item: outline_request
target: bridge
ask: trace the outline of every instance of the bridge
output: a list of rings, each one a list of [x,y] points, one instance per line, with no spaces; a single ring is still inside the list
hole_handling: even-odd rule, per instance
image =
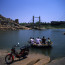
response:
[[[33,16],[32,18],[32,22],[30,23],[32,23],[31,27],[33,28],[37,28],[37,26],[35,24],[35,19],[37,19],[36,23],[37,21],[38,23],[38,28],[40,28],[40,23],[41,21],[40,16],[38,17]],[[30,24],[27,25],[30,26]],[[30,21],[29,20],[29,22],[30,22]]]

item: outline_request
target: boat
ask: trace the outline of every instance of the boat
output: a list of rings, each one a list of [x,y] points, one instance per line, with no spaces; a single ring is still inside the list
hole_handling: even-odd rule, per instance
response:
[[[30,44],[32,48],[33,47],[52,47],[52,43],[53,45],[52,41],[50,44],[45,43],[47,44]]]

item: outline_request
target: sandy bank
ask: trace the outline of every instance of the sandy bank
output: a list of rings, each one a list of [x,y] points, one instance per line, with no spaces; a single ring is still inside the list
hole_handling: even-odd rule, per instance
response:
[[[26,59],[22,59],[20,60],[17,58],[15,58],[14,62],[10,65],[43,65],[49,62],[50,60],[51,59],[47,56],[40,54],[36,54],[32,53],[34,54],[29,54],[27,58]],[[5,57],[8,53],[8,51],[4,50],[0,50],[0,65],[7,65],[5,62]]]

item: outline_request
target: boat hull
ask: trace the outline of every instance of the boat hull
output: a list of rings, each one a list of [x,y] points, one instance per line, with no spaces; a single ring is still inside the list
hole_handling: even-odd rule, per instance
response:
[[[42,48],[46,47],[49,48],[47,47],[52,47],[52,44],[47,45],[49,44],[40,44],[42,45],[35,44],[31,44],[31,47],[37,47],[39,48],[44,47]]]

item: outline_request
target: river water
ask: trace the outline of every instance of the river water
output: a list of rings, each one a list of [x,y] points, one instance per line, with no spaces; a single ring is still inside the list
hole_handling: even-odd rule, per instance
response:
[[[10,31],[0,31],[0,49],[10,49],[11,47],[19,42],[20,43],[20,47],[21,46],[28,44],[28,42],[26,41],[28,41],[30,37],[34,37],[34,38],[38,37],[42,38],[44,35],[47,39],[49,37],[53,43],[52,48],[30,48],[30,53],[34,53],[38,54],[36,53],[44,54],[51,57],[51,59],[53,59],[63,57],[65,56],[65,35],[63,35],[63,32],[65,32],[65,29],[46,29],[44,30],[24,30]]]

